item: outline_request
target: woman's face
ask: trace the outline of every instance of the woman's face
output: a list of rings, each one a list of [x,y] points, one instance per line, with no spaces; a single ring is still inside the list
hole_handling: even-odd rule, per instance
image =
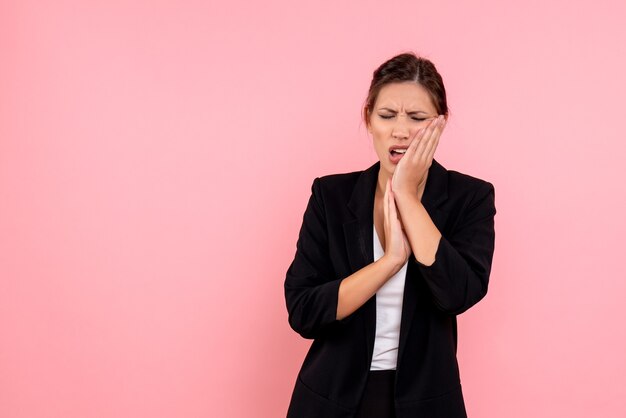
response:
[[[382,86],[369,118],[368,131],[372,134],[374,146],[381,164],[381,169],[387,171],[389,175],[392,175],[401,156],[392,157],[390,149],[393,145],[407,147],[416,133],[420,128],[428,126],[431,119],[438,116],[436,109],[426,89],[413,81],[406,82],[395,82]]]

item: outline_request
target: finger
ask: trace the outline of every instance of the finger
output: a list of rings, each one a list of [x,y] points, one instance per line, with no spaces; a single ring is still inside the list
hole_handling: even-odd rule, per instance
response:
[[[387,208],[387,229],[385,238],[387,245],[391,245],[392,241],[393,229],[393,223],[394,221],[391,214],[392,199],[391,196],[392,192],[391,191],[391,179],[388,182],[388,190],[386,206]]]
[[[437,117],[431,123],[428,127],[427,131],[425,135],[425,142],[424,140],[425,145],[430,141],[431,141],[438,131],[440,123],[440,119],[441,118]]]
[[[440,120],[434,132],[433,131],[433,136],[427,145],[427,149],[426,153],[428,158],[432,159],[432,157],[438,145],[441,136],[445,127],[446,123],[445,117],[442,114]]]
[[[388,228],[388,202],[387,204],[388,197],[389,183],[389,179],[386,183],[384,196],[383,203],[383,211],[385,230],[389,229]]]
[[[421,140],[416,146],[414,157],[419,157],[423,151],[423,146],[428,140],[430,138],[433,127],[436,122],[436,117],[432,119],[431,119],[429,124],[425,127],[424,126],[423,131],[421,135]],[[415,161],[418,158],[414,158]]]
[[[407,158],[412,161],[419,143],[421,142],[425,132],[425,128],[420,128],[416,133],[413,138],[410,144],[409,145],[404,158]]]
[[[392,216],[392,210],[391,185],[389,187],[389,191],[387,199],[388,209],[388,214],[390,230],[391,232],[391,230],[393,223],[394,220]]]
[[[431,141],[427,151],[427,161],[430,163],[438,146],[441,137],[441,133],[435,137],[433,141]]]
[[[390,234],[390,239],[391,241],[391,236],[395,236],[395,232],[397,228],[398,221],[397,217],[397,213],[395,204],[394,193],[390,188],[388,199],[389,203],[389,207],[388,214],[389,212]]]
[[[432,155],[435,144],[440,136],[441,132],[439,126],[439,125],[435,127],[427,141],[425,141],[424,147],[422,151],[423,152],[422,156],[423,156],[425,161],[427,161],[431,155]]]
[[[389,202],[390,200],[390,213],[391,221],[394,222],[398,220],[398,216],[397,209],[395,203],[395,199],[393,191],[390,191]]]
[[[428,149],[425,157],[429,167],[432,162],[433,157],[439,143],[439,136],[437,136],[432,142],[431,140],[431,145]]]
[[[436,135],[440,119],[438,118],[434,118],[425,130],[424,135],[422,140],[416,149],[413,159],[414,162],[417,162],[421,160],[425,160],[428,153],[427,149],[431,144],[435,135]]]

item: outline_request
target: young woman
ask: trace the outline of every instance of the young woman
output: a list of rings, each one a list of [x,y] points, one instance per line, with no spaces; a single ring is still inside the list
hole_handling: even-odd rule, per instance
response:
[[[303,337],[313,340],[296,380],[287,414],[288,418],[391,417],[459,418],[467,416],[462,391],[457,357],[457,316],[479,302],[487,292],[495,241],[494,217],[496,213],[494,186],[490,182],[445,168],[433,158],[448,116],[446,96],[441,76],[429,60],[406,53],[387,60],[374,72],[363,114],[379,160],[363,171],[322,176],[313,180],[312,193],[305,211],[294,258],[287,271],[284,286],[290,326]]]

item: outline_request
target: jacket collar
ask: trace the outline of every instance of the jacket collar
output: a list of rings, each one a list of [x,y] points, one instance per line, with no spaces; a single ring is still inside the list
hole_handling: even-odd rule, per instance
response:
[[[347,205],[354,217],[343,224],[345,241],[351,268],[356,271],[374,262],[373,241],[374,222],[373,217],[375,192],[380,168],[380,161],[361,172],[356,182]],[[441,232],[447,214],[439,207],[448,198],[448,171],[440,163],[433,159],[429,170],[425,188],[422,198],[422,203],[435,224]],[[416,311],[418,286],[414,281],[419,280],[419,268],[412,255],[409,259],[406,276],[403,300],[397,366],[400,366],[406,340]],[[362,306],[362,316],[370,362],[372,356],[375,335],[376,313],[376,294]],[[357,317],[356,313],[343,320],[350,321]]]

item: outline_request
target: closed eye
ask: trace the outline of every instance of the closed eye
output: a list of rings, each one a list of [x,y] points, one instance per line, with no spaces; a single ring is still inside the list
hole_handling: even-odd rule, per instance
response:
[[[390,119],[396,116],[394,115],[379,115],[381,118],[386,119]],[[427,119],[425,118],[421,118],[413,117],[410,119],[417,121],[423,121]]]

